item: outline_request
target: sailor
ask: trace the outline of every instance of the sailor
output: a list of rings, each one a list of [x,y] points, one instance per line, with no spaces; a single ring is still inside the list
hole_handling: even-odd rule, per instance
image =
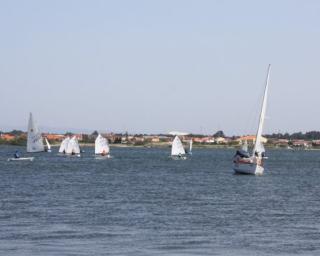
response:
[[[20,158],[20,155],[18,150],[16,150],[14,156],[14,158],[17,158],[15,159]]]
[[[107,155],[106,154],[105,150],[103,150],[101,154],[103,156]]]

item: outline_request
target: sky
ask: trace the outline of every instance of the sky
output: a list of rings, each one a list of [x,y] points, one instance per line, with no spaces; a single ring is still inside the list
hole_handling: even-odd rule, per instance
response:
[[[166,133],[173,130],[210,134],[222,129],[227,135],[251,134],[255,132],[268,63],[272,65],[267,116],[264,133],[320,130],[319,106],[320,80],[319,72],[320,62],[320,1],[270,0],[265,1],[177,0],[131,0],[104,1],[74,0],[36,1],[0,0],[0,131],[15,128],[26,130],[29,111],[32,113],[43,131],[87,131],[143,133]]]

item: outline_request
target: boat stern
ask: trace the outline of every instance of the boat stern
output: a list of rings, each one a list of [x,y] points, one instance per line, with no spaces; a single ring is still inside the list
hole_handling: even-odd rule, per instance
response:
[[[258,175],[262,175],[264,171],[264,168],[261,166],[254,163],[243,164],[241,163],[235,163],[233,167],[233,171],[234,170],[236,174],[241,174]]]

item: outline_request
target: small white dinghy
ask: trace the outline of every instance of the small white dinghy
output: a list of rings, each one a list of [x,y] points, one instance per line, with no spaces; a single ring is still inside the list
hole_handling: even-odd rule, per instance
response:
[[[108,140],[99,134],[96,139],[95,142],[95,159],[101,160],[111,158],[110,153],[110,149],[109,145]]]
[[[20,157],[18,158],[8,158],[7,162],[8,161],[33,161],[34,159],[34,157]]]
[[[45,151],[50,153],[51,151],[51,144],[50,146],[49,142],[45,136],[46,147]]]
[[[193,141],[191,137],[189,146],[189,150],[188,154],[191,155],[192,155],[192,149]]]
[[[78,157],[82,156],[80,154],[80,149],[78,141],[76,137],[74,135],[69,141],[67,147],[65,151],[65,154],[72,156],[76,156]]]
[[[269,65],[267,73],[266,83],[260,115],[259,123],[257,132],[256,139],[253,151],[251,156],[247,151],[237,151],[234,157],[234,164],[233,168],[236,174],[245,174],[262,175],[264,171],[263,163],[266,158],[264,155],[265,151],[264,147],[262,143],[262,134],[266,111],[269,82],[270,70],[271,66]]]
[[[65,154],[66,152],[66,150],[70,140],[70,137],[66,137],[61,143],[60,147],[58,152],[60,153],[58,154]]]
[[[183,160],[187,159],[185,150],[181,141],[177,134],[172,143],[171,153],[171,157],[176,160]]]

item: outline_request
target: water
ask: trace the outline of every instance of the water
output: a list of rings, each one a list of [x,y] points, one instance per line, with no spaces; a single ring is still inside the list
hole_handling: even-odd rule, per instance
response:
[[[123,148],[112,148],[114,158],[109,160],[93,160],[93,148],[85,148],[86,152],[82,158],[61,157],[54,153],[38,153],[34,162],[6,162],[16,147],[0,146],[0,255],[175,255],[320,255],[320,187],[319,183],[320,163],[320,151],[304,151],[294,152],[283,150],[268,151],[270,158],[267,162],[265,175],[261,177],[234,175],[231,169],[231,162],[234,150],[214,149],[195,149],[191,160],[175,161],[168,158],[169,149]]]

